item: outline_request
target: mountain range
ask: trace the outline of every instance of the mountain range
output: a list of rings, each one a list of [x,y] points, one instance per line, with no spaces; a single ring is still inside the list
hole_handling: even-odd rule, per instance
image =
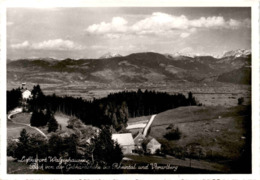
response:
[[[23,82],[56,84],[59,83],[84,83],[89,82],[112,83],[122,84],[125,83],[135,83],[182,82],[216,82],[214,81],[241,84],[251,84],[251,51],[247,50],[237,50],[224,53],[223,56],[217,58],[212,56],[194,56],[182,54],[161,54],[152,52],[134,53],[126,56],[122,56],[118,54],[107,54],[97,59],[81,59],[77,60],[69,59],[60,60],[40,58],[31,60],[29,59],[22,59],[14,61],[7,61],[7,82],[19,83]]]

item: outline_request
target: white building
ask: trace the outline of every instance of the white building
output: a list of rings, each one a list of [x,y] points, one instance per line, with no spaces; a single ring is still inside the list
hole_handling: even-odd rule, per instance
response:
[[[23,99],[27,99],[31,98],[31,91],[27,90],[26,90],[22,92],[22,97]]]
[[[146,147],[147,151],[151,153],[151,154],[155,154],[156,152],[156,150],[161,150],[161,145],[156,139],[152,138],[149,142]]]
[[[112,139],[119,144],[122,149],[122,153],[125,154],[131,154],[135,148],[135,144],[131,133],[125,133],[123,134],[112,134]]]

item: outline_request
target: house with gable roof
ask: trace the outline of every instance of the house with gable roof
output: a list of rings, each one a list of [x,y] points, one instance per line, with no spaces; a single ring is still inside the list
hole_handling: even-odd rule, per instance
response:
[[[135,145],[132,134],[130,133],[125,133],[121,134],[112,134],[112,139],[119,144],[122,150],[122,153],[125,154],[129,154],[133,153],[133,150],[135,150]]]
[[[158,149],[160,150],[161,148],[161,144],[154,138],[150,136],[146,137],[141,133],[139,133],[134,139],[135,146],[137,151],[139,150],[143,150],[144,146],[145,146],[146,151],[151,154],[155,154]]]
[[[146,150],[151,154],[155,154],[157,150],[161,150],[161,145],[155,138],[151,138],[153,139],[149,140],[148,144],[146,146]]]

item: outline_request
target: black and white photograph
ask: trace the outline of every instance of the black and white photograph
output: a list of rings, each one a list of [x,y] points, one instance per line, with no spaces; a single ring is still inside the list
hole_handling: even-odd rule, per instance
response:
[[[179,174],[253,174],[252,124],[252,62],[258,60],[252,58],[254,51],[252,45],[252,7],[248,6],[199,6],[193,7],[181,6],[133,6],[110,6],[104,7],[6,7],[6,109],[5,128],[6,138],[6,170],[7,175],[22,174],[46,175],[93,174]]]

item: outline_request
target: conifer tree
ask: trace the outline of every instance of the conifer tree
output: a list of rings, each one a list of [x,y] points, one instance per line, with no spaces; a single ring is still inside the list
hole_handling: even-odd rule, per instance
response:
[[[48,123],[48,132],[50,133],[51,132],[55,132],[58,128],[58,124],[55,118],[53,117],[55,116],[51,116]]]

